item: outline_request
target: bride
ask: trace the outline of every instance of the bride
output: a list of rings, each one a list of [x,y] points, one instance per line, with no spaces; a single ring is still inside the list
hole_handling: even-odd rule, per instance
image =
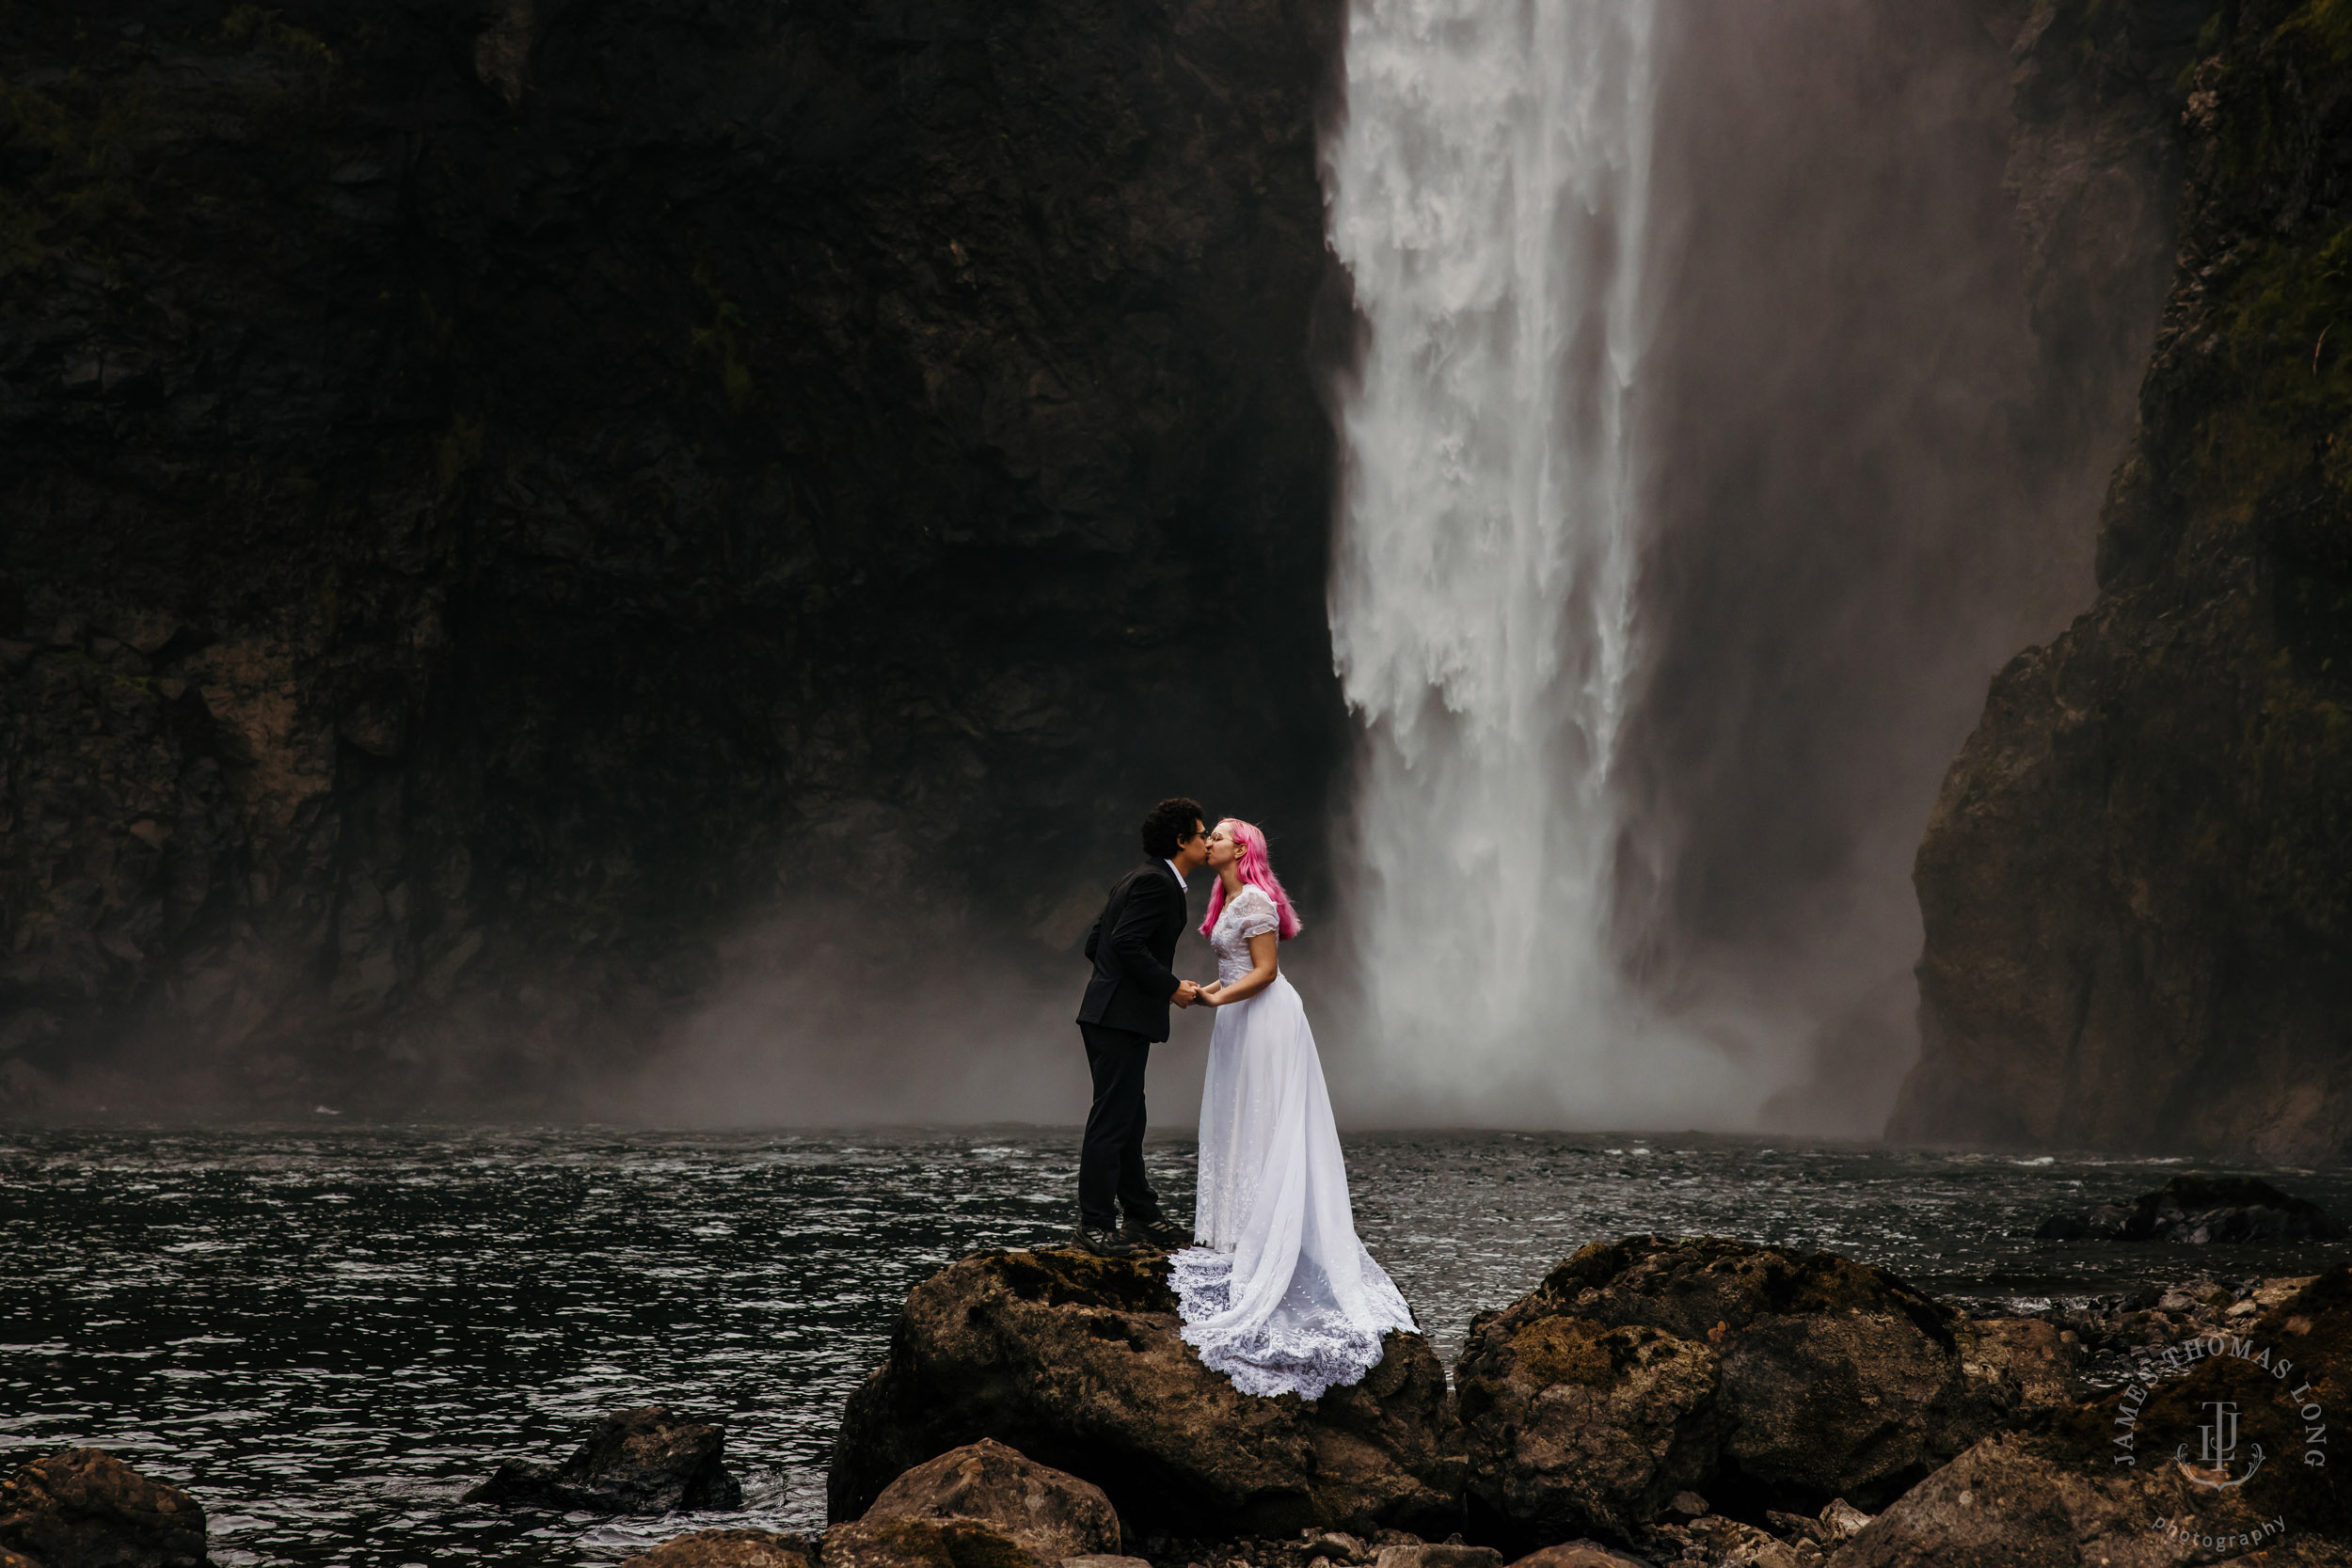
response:
[[[1356,1384],[1380,1359],[1384,1333],[1416,1329],[1409,1310],[1389,1276],[1361,1245],[1353,1227],[1344,1167],[1313,1037],[1297,992],[1279,972],[1277,942],[1296,935],[1300,923],[1270,864],[1263,833],[1251,824],[1228,818],[1210,834],[1206,864],[1218,875],[1202,928],[1218,957],[1218,979],[1197,999],[1216,1008],[1202,1102],[1194,1245],[1170,1259],[1187,1342],[1246,1394],[1317,1398],[1331,1386]]]

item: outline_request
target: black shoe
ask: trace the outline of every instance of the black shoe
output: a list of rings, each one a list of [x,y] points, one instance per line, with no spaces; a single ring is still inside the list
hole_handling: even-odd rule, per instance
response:
[[[1103,1258],[1131,1259],[1137,1256],[1139,1249],[1109,1231],[1093,1227],[1082,1220],[1074,1228],[1071,1244],[1079,1250]]]
[[[1128,1215],[1120,1235],[1123,1241],[1165,1252],[1172,1252],[1191,1245],[1194,1240],[1191,1231],[1171,1222],[1164,1215],[1155,1213],[1148,1216]]]

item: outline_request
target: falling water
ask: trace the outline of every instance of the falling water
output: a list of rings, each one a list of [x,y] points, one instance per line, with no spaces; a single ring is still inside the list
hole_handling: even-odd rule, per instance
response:
[[[1346,46],[1347,119],[1326,166],[1333,246],[1350,271],[1370,342],[1342,415],[1348,467],[1330,601],[1335,662],[1366,735],[1355,817],[1360,875],[1349,910],[1364,971],[1367,1026],[1400,1103],[1429,1113],[1494,1103],[1499,1085],[1539,1097],[1548,1114],[1601,1117],[1690,1114],[1703,1065],[1686,1047],[1657,1039],[1617,1050],[1637,1026],[1615,982],[1609,906],[1618,822],[1611,779],[1634,658],[1634,576],[1640,528],[1637,400],[1646,331],[1643,286],[1654,108],[1656,0],[1355,0]]]

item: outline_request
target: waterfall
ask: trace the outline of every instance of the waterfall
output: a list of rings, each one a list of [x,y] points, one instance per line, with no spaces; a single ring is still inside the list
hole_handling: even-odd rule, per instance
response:
[[[1364,1030],[1394,1101],[1426,1114],[1492,1105],[1508,1084],[1527,1112],[1603,1117],[1684,1112],[1704,1065],[1689,1049],[1653,1040],[1631,1064],[1617,1047],[1636,1026],[1616,985],[1609,916],[1618,820],[1611,782],[1635,657],[1634,578],[1640,535],[1638,420],[1659,0],[1354,0],[1346,43],[1347,119],[1325,158],[1331,243],[1350,273],[1370,341],[1342,409],[1346,468],[1329,603],[1335,662],[1364,735],[1354,822],[1358,874],[1347,911],[1363,974]]]

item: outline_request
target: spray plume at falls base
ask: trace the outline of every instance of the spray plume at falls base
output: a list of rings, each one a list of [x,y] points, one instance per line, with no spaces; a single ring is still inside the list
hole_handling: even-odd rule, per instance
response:
[[[1341,415],[1348,466],[1329,612],[1335,660],[1365,736],[1354,826],[1359,871],[1350,914],[1361,973],[1363,1028],[1385,1090],[1423,1113],[1494,1109],[1501,1094],[1525,1117],[1723,1122],[1742,1120],[1756,1101],[1719,1054],[1638,1016],[1617,981],[1610,917],[1619,822],[1611,780],[1634,661],[1634,587],[1640,524],[1636,400],[1646,328],[1643,293],[1656,79],[1656,5],[1486,5],[1476,0],[1357,0],[1346,39],[1347,122],[1327,156],[1332,245],[1348,271],[1370,340]]]

